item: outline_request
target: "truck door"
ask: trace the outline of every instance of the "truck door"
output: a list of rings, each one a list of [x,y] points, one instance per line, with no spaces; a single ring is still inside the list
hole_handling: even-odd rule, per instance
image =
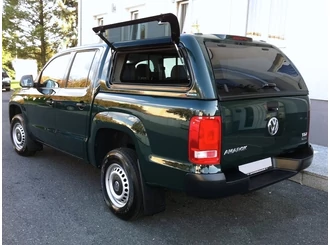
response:
[[[59,91],[65,82],[65,76],[71,56],[70,52],[56,57],[49,62],[42,71],[39,77],[37,89],[33,89],[33,92],[30,91],[28,96],[25,96],[25,103],[29,121],[28,124],[32,134],[39,140],[46,144],[57,147],[56,143],[55,106],[56,97]]]
[[[75,53],[71,67],[68,73],[66,86],[58,92],[56,99],[56,140],[58,144],[58,148],[68,153],[83,159],[87,156],[86,147],[88,136],[93,94],[93,85],[92,81],[96,74],[100,52],[96,49],[91,49],[87,50],[83,50]]]

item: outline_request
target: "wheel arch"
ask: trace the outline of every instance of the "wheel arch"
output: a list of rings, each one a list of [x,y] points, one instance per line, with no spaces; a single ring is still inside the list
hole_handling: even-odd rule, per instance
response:
[[[19,114],[22,114],[23,117],[25,118],[23,114],[23,110],[22,109],[20,105],[15,103],[11,103],[9,106],[9,119],[10,123],[12,119],[15,115]]]
[[[101,167],[101,162],[105,156],[110,150],[121,147],[133,148],[136,152],[140,163],[144,161],[144,157],[150,155],[150,145],[146,130],[143,124],[139,118],[133,115],[119,112],[101,112],[94,117],[91,126],[91,136],[88,143],[89,160],[91,164],[97,167]]]

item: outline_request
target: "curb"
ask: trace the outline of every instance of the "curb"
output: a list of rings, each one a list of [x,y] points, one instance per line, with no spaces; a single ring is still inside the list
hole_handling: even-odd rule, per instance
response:
[[[298,183],[302,185],[308,186],[313,188],[327,192],[328,192],[328,177],[308,171],[309,170],[304,170],[293,177],[288,180],[290,180]]]
[[[311,165],[306,169],[289,179],[302,185],[303,185],[320,190],[327,192],[328,192],[328,147],[314,144],[312,144],[314,151],[313,161]]]

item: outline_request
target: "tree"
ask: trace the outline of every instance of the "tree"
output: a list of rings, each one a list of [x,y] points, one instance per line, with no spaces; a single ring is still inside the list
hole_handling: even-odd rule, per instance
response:
[[[3,13],[2,17],[3,27],[2,37],[3,51],[8,52],[14,57],[37,60],[39,69],[40,68],[45,65],[49,58],[55,54],[59,49],[61,47],[74,46],[75,44],[74,40],[70,36],[70,42],[66,43],[66,38],[69,32],[70,35],[74,35],[72,29],[76,26],[73,22],[74,16],[72,21],[70,15],[72,8],[68,4],[73,5],[73,1],[36,0],[4,0],[3,5]],[[71,20],[71,24],[72,28],[70,30],[66,21]]]
[[[10,79],[14,79],[14,70],[12,64],[13,57],[11,55],[8,51],[4,50],[2,52],[2,68],[6,70],[7,74],[12,78]]]
[[[59,6],[61,9],[61,14],[60,18],[61,18],[63,22],[62,29],[65,34],[65,47],[73,47],[77,46],[78,40],[78,34],[77,30],[78,20],[78,1],[76,0],[58,0],[57,2]]]

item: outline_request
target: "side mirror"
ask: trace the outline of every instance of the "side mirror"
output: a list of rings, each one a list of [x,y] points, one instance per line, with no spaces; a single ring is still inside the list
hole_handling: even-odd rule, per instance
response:
[[[26,75],[22,76],[22,77],[20,81],[20,86],[24,88],[24,87],[26,88],[33,87],[34,85],[33,76],[31,75]]]

